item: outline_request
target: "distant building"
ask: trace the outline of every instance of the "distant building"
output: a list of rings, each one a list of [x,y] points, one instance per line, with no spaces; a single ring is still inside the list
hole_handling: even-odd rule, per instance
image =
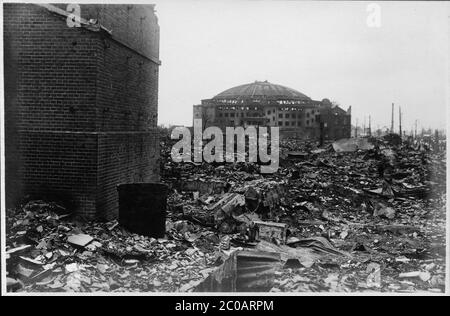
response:
[[[80,4],[78,13],[73,4],[53,4],[4,3],[3,8],[4,36],[6,196],[7,204],[12,205],[19,198],[29,197],[62,201],[79,214],[89,218],[112,218],[118,214],[117,184],[157,180],[159,176],[157,118],[159,55],[159,28],[153,5]]]
[[[337,139],[350,137],[351,131],[351,112],[350,108],[346,111],[334,105],[327,99],[316,101],[293,89],[264,81],[255,81],[255,82],[234,87],[220,93],[211,99],[202,100],[201,104],[193,107],[193,119],[202,119],[205,128],[209,126],[217,126],[223,129],[228,126],[279,126],[281,137],[294,137],[306,139],[316,139],[320,137],[321,122],[323,127],[323,134],[325,139]]]

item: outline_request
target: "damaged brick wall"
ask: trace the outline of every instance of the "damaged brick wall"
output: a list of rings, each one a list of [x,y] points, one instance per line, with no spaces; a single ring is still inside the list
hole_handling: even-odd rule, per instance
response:
[[[159,139],[157,132],[138,132],[114,134],[110,133],[99,136],[98,141],[98,189],[97,204],[101,217],[109,219],[116,215],[118,210],[116,184],[125,183],[146,182],[159,180],[159,151],[158,147]],[[110,210],[114,210],[113,214]]]
[[[151,5],[146,5],[81,5],[81,16],[87,20],[95,18],[106,28],[112,31],[111,35],[104,31],[93,31],[83,27],[67,27],[66,18],[36,4],[4,4],[5,103],[6,197],[9,205],[28,195],[37,198],[57,198],[87,217],[113,218],[118,212],[116,185],[120,183],[153,181],[158,179],[158,142],[156,136],[157,112],[159,27]]]

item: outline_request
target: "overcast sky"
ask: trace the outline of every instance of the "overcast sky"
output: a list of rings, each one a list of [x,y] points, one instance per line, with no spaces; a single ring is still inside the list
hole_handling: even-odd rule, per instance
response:
[[[449,26],[448,22],[449,6],[448,2],[406,2],[398,3],[374,2],[380,5],[380,28],[367,26],[368,2],[240,1],[227,2],[183,1],[155,1],[160,27],[160,57],[162,61],[159,83],[159,124],[192,124],[192,106],[233,86],[263,80],[293,88],[316,100],[328,98],[337,102],[345,109],[352,105],[352,123],[362,125],[365,116],[372,115],[372,128],[390,126],[391,102],[395,103],[395,124],[398,129],[398,104],[402,107],[404,129],[409,131],[417,118],[421,127],[445,128],[448,97],[448,60]]]

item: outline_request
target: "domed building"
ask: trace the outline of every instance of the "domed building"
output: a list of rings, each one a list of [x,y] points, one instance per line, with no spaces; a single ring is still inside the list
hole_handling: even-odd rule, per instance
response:
[[[350,137],[351,129],[351,117],[350,108],[346,111],[334,105],[327,99],[316,101],[296,90],[266,81],[256,81],[249,84],[240,85],[226,90],[209,99],[202,100],[201,105],[194,105],[194,119],[202,119],[203,127],[216,126],[220,128],[242,126],[279,126],[281,137],[293,137],[307,139],[319,138],[322,127],[324,139],[337,139]]]

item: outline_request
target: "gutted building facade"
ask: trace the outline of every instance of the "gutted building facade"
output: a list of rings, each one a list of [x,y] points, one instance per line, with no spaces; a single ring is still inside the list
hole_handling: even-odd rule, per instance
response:
[[[281,137],[292,137],[308,139],[320,138],[321,129],[325,139],[337,139],[350,137],[351,129],[351,117],[350,108],[346,111],[334,105],[328,100],[316,101],[293,89],[265,81],[257,81],[253,83],[237,86],[222,92],[211,99],[202,100],[201,105],[194,105],[193,112],[194,119],[202,119],[204,127],[215,126],[222,128],[229,126],[279,126]]]
[[[87,218],[99,217],[109,219],[116,216],[118,211],[116,186],[121,183],[140,182],[158,180],[158,165],[157,114],[159,55],[159,28],[153,5],[58,4],[52,5],[43,4],[7,3],[3,5],[4,24],[5,110],[6,199],[9,206],[23,197],[49,199],[60,201]]]

